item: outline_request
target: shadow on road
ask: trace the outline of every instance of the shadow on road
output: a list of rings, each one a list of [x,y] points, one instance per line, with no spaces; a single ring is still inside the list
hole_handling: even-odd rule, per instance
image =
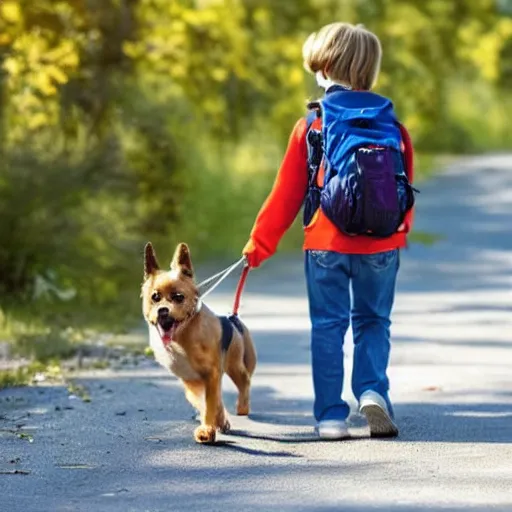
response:
[[[479,443],[512,443],[512,405],[511,400],[512,392],[503,392],[501,402],[499,397],[493,396],[493,403],[474,403],[461,405],[455,402],[439,404],[433,403],[396,403],[395,408],[395,416],[400,429],[400,436],[394,441],[408,442]],[[253,411],[249,417],[252,423],[278,426],[280,433],[272,437],[277,441],[294,442],[293,434],[282,434],[283,427],[309,427],[313,430],[314,420],[311,415],[311,403],[306,400],[289,400],[276,398],[273,389],[256,387],[253,391]],[[365,424],[359,414],[353,413],[350,419],[352,426],[359,428]],[[311,435],[300,434],[295,441],[300,442],[317,440]],[[227,403],[232,403],[235,398],[226,396]],[[257,433],[246,432],[247,437],[254,437]],[[258,408],[264,404],[264,413]]]

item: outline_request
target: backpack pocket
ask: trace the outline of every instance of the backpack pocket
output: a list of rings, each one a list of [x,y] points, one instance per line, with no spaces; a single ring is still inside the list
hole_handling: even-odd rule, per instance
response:
[[[400,154],[392,148],[380,147],[360,147],[353,152],[344,168],[347,172],[334,174],[321,193],[321,205],[325,214],[336,226],[339,230],[348,235],[365,235],[378,238],[387,238],[396,232],[413,200],[412,190],[405,176],[405,182],[400,175],[402,168],[399,161]]]
[[[320,200],[322,209],[326,217],[342,232],[347,235],[356,235],[360,234],[364,231],[363,222],[363,184],[354,154],[352,155],[346,166],[347,171],[343,174],[336,173],[332,177],[325,185],[321,192]]]
[[[385,238],[395,233],[399,226],[401,217],[395,175],[398,170],[396,159],[397,152],[391,148],[383,147],[364,147],[359,149],[355,155],[363,184],[364,193],[363,224],[366,232],[371,236]]]

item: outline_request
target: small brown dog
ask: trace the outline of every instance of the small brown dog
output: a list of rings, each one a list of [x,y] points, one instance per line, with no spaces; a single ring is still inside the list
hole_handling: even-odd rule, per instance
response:
[[[215,441],[217,429],[226,433],[230,428],[227,413],[223,405],[221,383],[223,374],[227,373],[238,389],[237,415],[248,415],[250,407],[250,386],[257,359],[255,348],[247,328],[236,318],[218,317],[202,303],[195,283],[193,267],[188,246],[182,243],[176,249],[169,271],[160,269],[152,246],[149,242],[145,248],[144,281],[142,287],[143,313],[149,329],[150,345],[157,361],[184,382],[186,399],[200,412],[201,424],[195,431],[195,440],[200,443],[211,443]]]

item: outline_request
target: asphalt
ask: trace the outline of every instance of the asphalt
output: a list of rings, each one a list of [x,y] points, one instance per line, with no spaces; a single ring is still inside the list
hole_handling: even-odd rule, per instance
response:
[[[301,255],[276,257],[250,275],[240,314],[253,333],[260,356],[253,384],[252,414],[247,418],[232,417],[233,433],[220,437],[219,446],[198,446],[191,437],[196,424],[178,381],[149,359],[104,370],[82,372],[76,382],[85,386],[92,401],[85,402],[62,386],[43,382],[35,387],[0,391],[0,512],[172,512],[252,510],[259,511],[388,511],[495,510],[512,511],[512,235],[512,155],[490,155],[460,161],[420,188],[415,228],[439,237],[433,245],[412,244],[403,253],[392,327],[393,347],[390,368],[391,392],[401,436],[393,440],[370,440],[364,420],[357,414],[349,384],[343,394],[354,407],[351,424],[352,441],[320,442],[313,435],[309,326]],[[235,276],[209,297],[207,303],[220,313],[229,312],[235,283]],[[223,393],[229,410],[234,411],[234,386],[226,379]],[[346,378],[349,383],[353,339],[346,336]]]

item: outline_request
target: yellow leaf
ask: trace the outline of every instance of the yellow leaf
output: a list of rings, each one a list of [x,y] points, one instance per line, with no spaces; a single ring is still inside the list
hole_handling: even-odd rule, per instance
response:
[[[215,81],[220,82],[224,82],[227,78],[227,70],[226,70],[222,68],[216,68],[212,70],[212,77]]]
[[[27,124],[30,129],[35,129],[39,128],[47,123],[49,120],[46,114],[40,112],[35,114],[29,118]]]
[[[19,73],[20,67],[19,63],[16,58],[10,57],[5,60],[3,67],[11,76],[15,76]]]
[[[264,25],[268,24],[271,20],[270,12],[266,9],[261,7],[256,9],[255,8],[253,15],[254,21],[259,24]]]
[[[18,3],[14,1],[7,1],[0,5],[0,14],[3,19],[8,22],[13,23],[18,23],[21,19],[21,11],[20,7]]]
[[[128,57],[134,59],[144,55],[144,53],[142,49],[142,45],[140,43],[136,43],[129,41],[125,41],[123,44],[123,53]]]
[[[69,40],[64,40],[59,42],[59,46],[45,52],[44,57],[44,61],[49,62],[58,63],[62,67],[76,67],[79,62],[78,54],[75,43]]]
[[[57,89],[52,82],[50,75],[41,72],[33,75],[33,85],[42,93],[47,96],[51,96],[57,92]]]
[[[55,81],[60,84],[63,84],[68,82],[68,77],[61,69],[56,66],[52,65],[51,65],[45,68],[46,73]]]
[[[296,86],[302,83],[303,77],[303,72],[301,68],[299,67],[294,67],[291,71],[289,77],[289,84],[295,86]]]
[[[60,60],[60,64],[61,66],[74,69],[78,67],[80,61],[79,60],[79,56],[77,52],[73,52],[68,54]]]
[[[35,111],[36,109],[40,109],[42,107],[42,103],[40,99],[36,96],[32,94],[26,91],[22,94],[12,96],[12,102],[13,104],[19,112],[24,114]]]

